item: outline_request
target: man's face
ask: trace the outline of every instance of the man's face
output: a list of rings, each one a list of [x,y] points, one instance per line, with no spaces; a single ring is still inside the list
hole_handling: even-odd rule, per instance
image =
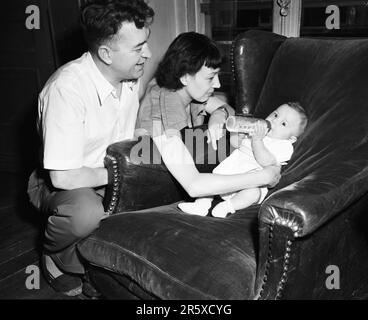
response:
[[[213,93],[215,88],[219,88],[220,86],[218,75],[220,68],[215,69],[206,67],[207,66],[203,66],[196,74],[192,75],[187,75],[186,78],[187,82],[185,88],[188,94],[191,98],[200,102],[204,102],[208,100],[208,99]]]
[[[141,77],[144,72],[144,64],[152,55],[147,42],[150,32],[148,28],[144,27],[141,29],[137,29],[134,22],[123,23],[115,38],[111,42],[109,46],[112,50],[111,59],[111,65],[114,76],[120,81],[125,80],[135,80]]]
[[[288,105],[284,104],[279,107],[266,118],[271,124],[271,128],[267,135],[272,138],[281,139],[289,139],[293,137],[298,137],[300,129],[301,121],[301,117],[299,113]]]

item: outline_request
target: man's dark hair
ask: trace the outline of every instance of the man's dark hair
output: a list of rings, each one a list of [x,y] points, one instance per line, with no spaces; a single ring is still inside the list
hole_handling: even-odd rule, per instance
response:
[[[162,60],[159,64],[155,75],[158,86],[173,90],[177,90],[183,87],[180,78],[186,74],[193,75],[201,69],[204,64],[207,67],[215,69],[221,66],[222,60],[221,54],[215,42],[210,39],[206,36],[195,32],[189,32],[181,34],[171,43]]]
[[[152,22],[154,14],[154,12],[152,8],[148,6],[144,0],[87,0],[81,8],[81,23],[86,43],[92,52],[96,52],[99,46],[107,41],[110,41],[117,33],[121,27],[122,23],[127,22],[134,22],[136,27],[140,29]]]

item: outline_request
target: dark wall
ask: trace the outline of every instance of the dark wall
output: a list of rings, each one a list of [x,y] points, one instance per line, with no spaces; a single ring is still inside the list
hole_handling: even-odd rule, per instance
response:
[[[56,68],[68,61],[78,57],[85,51],[85,46],[79,26],[79,0],[14,0],[2,2],[2,17],[0,21],[0,38],[2,44],[0,48],[0,91],[1,95],[0,116],[0,171],[10,172],[29,173],[37,164],[38,159],[39,139],[36,131],[37,97],[44,84]],[[25,22],[28,16],[25,9],[30,5],[36,5],[40,10],[40,29],[27,30]]]

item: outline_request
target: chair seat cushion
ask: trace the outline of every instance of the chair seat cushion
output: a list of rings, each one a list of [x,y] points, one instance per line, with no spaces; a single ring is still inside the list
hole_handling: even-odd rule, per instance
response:
[[[252,299],[254,295],[254,287],[256,271],[256,265],[254,248],[257,247],[254,242],[257,237],[257,217],[259,206],[254,206],[246,210],[240,211],[224,219],[183,214],[177,207],[177,203],[156,208],[132,212],[115,214],[102,222],[100,228],[87,238],[79,243],[78,248],[82,256],[91,264],[112,272],[129,278],[146,292],[153,293],[157,298],[164,299]]]

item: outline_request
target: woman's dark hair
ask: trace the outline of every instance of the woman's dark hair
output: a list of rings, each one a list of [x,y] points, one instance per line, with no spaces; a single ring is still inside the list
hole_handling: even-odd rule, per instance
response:
[[[81,8],[81,23],[85,39],[89,48],[92,52],[96,52],[99,46],[107,41],[110,41],[119,30],[123,22],[134,22],[137,28],[140,29],[153,21],[154,12],[152,8],[148,6],[144,0],[87,0],[85,4]]]
[[[155,75],[157,83],[160,87],[162,87],[173,90],[181,89],[183,85],[180,80],[181,77],[186,74],[193,75],[201,69],[203,65],[214,69],[219,68],[222,62],[222,56],[215,42],[210,39],[206,36],[195,32],[188,32],[181,34],[171,43],[162,60],[159,64]]]

